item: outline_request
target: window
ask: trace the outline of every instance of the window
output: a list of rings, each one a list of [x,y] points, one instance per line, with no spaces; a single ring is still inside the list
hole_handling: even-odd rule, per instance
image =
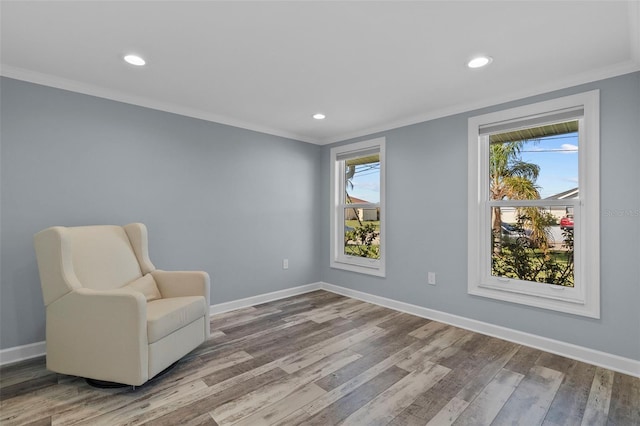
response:
[[[331,148],[331,242],[330,267],[379,276],[385,276],[385,190],[385,138],[377,139]]]
[[[581,315],[599,319],[599,91],[585,93],[475,117],[469,118],[468,290],[471,294]]]

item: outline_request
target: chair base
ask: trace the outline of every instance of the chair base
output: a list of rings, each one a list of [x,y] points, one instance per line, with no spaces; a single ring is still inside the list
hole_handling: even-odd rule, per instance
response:
[[[132,387],[135,391],[136,386],[114,382],[99,380],[97,379],[85,378],[86,383],[93,387],[103,389],[116,389],[121,388]],[[179,361],[177,361],[172,364],[145,383],[145,384],[157,379],[163,376],[167,373],[171,371],[177,365]]]

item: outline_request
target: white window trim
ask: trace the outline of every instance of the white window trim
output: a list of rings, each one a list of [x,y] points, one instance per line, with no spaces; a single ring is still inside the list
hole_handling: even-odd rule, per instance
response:
[[[468,293],[475,295],[600,319],[600,288],[599,163],[599,90],[588,92],[469,118],[468,127]],[[575,288],[570,288],[520,281],[527,285],[516,287],[500,282],[490,275],[490,257],[487,253],[489,247],[486,206],[486,185],[480,173],[487,173],[488,146],[483,148],[483,137],[479,136],[481,127],[508,121],[516,121],[529,117],[577,107],[584,108],[584,118],[580,120],[579,167],[580,208],[576,209],[574,219],[576,226],[574,259],[576,263]],[[557,202],[567,206],[567,200]]]
[[[331,191],[330,189],[331,202],[330,227],[331,231],[330,242],[330,267],[377,276],[385,277],[386,239],[385,188],[386,165],[385,152],[385,137],[349,144],[332,148],[330,152],[331,164],[330,179]],[[341,202],[341,188],[344,172],[337,164],[338,156],[348,153],[355,153],[372,149],[373,148],[379,149],[380,157],[380,203],[371,204],[379,208],[380,214],[380,259],[368,259],[355,256],[348,256],[343,254],[344,234],[344,220],[341,220],[345,212],[340,208]]]

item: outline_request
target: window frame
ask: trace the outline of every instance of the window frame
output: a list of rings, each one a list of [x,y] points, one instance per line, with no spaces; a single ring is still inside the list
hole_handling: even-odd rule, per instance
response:
[[[383,137],[330,148],[330,206],[331,210],[330,219],[331,234],[330,239],[330,267],[360,273],[382,277],[386,276],[385,260],[386,256],[386,222],[385,205],[386,157],[386,139]],[[380,158],[380,201],[376,203],[365,203],[347,204],[351,207],[358,208],[378,208],[380,213],[380,245],[379,249],[380,259],[372,259],[355,256],[344,255],[344,210],[345,206],[343,190],[345,186],[345,180],[344,161],[337,158],[346,155],[357,155],[360,151],[364,154],[373,150],[378,150]]]
[[[474,295],[600,319],[599,166],[599,90],[582,93],[472,117],[468,121],[468,293]],[[539,200],[525,201],[515,200],[503,201],[489,200],[488,194],[489,184],[488,162],[489,158],[489,135],[482,135],[482,128],[512,123],[515,128],[533,118],[544,120],[545,115],[551,117],[559,111],[566,111],[573,109],[584,110],[579,119],[579,135],[578,166],[580,195],[578,200]],[[574,253],[575,271],[573,288],[513,279],[501,279],[491,275],[491,234],[490,230],[491,206],[511,206],[515,204],[521,206],[532,205],[537,206],[574,205]],[[514,289],[513,281],[519,285]]]

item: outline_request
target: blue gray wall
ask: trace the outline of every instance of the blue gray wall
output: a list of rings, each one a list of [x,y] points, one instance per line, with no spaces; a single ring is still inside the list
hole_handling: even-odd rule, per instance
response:
[[[387,141],[387,278],[376,278],[329,268],[329,145],[323,148],[322,162],[323,242],[321,277],[323,281],[348,288],[587,347],[640,361],[640,72],[502,105],[430,121],[353,140],[385,136]],[[600,88],[601,107],[601,319],[597,320],[467,295],[467,119],[475,115]],[[437,287],[426,285],[427,271],[437,272]]]
[[[0,242],[0,349],[44,340],[44,313],[31,235],[50,225],[121,224],[140,220],[149,227],[151,259],[161,269],[202,269],[210,272],[213,283],[212,305],[322,280],[329,283],[631,358],[640,360],[640,167],[640,73],[627,75],[502,105],[413,125],[357,139],[383,136],[387,137],[387,253],[387,278],[375,278],[329,268],[329,149],[254,132],[4,78],[0,80],[1,229]],[[466,289],[467,193],[467,117],[593,89],[601,89],[601,319],[596,320],[467,295]],[[425,285],[427,270],[438,273],[438,286]],[[283,272],[280,261],[290,258],[290,269]],[[632,214],[608,215],[605,211],[626,211]]]
[[[44,341],[44,311],[32,239],[37,231],[53,225],[122,224],[138,221],[145,223],[149,231],[150,256],[157,268],[169,270],[199,269],[210,273],[212,281],[212,304],[238,299],[319,281],[319,184],[320,147],[305,143],[10,79],[2,78],[0,82],[1,104],[1,180],[0,349]],[[282,270],[282,258],[289,258],[289,270]]]

